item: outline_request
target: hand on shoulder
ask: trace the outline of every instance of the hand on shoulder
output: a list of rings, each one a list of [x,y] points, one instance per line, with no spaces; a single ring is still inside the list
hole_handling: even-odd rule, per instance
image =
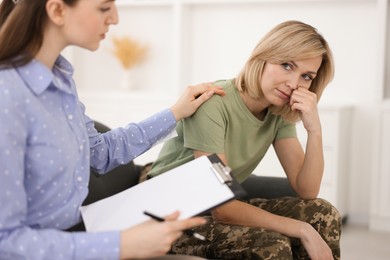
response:
[[[212,83],[203,83],[187,87],[181,96],[177,101],[171,108],[171,110],[175,117],[177,121],[190,116],[206,101],[212,96],[216,94],[223,96],[226,94],[222,87],[216,86]]]

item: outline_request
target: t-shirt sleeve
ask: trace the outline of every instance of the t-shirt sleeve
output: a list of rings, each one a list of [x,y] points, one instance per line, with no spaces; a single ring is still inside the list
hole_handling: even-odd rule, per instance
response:
[[[184,147],[205,152],[214,153],[223,153],[224,151],[226,121],[226,111],[221,100],[222,97],[215,96],[203,104],[192,117],[188,118],[183,121],[183,133]]]
[[[285,122],[282,118],[281,120],[283,121],[278,130],[275,137],[275,140],[278,140],[286,138],[297,138],[296,124],[294,123]]]

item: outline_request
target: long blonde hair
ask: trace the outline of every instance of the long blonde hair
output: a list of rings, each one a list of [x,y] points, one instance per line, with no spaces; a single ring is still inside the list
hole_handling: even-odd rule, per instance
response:
[[[241,91],[247,92],[253,98],[263,97],[263,95],[260,84],[264,66],[267,62],[275,64],[281,64],[292,61],[322,56],[322,62],[315,78],[312,82],[309,90],[316,94],[319,101],[324,89],[333,78],[334,74],[334,65],[333,56],[327,42],[319,32],[314,27],[299,21],[286,21],[276,26],[262,38],[255,48],[241,71],[235,81],[237,88]],[[271,106],[270,110],[273,114],[280,115],[286,120],[294,123],[300,119],[297,111],[291,111],[289,103],[281,107]]]

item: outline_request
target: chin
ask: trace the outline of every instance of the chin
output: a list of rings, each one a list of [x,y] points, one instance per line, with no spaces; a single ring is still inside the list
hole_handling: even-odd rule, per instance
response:
[[[273,106],[278,107],[282,107],[286,105],[287,104],[289,103],[283,100],[273,100],[275,101],[271,103]]]
[[[95,46],[86,47],[87,50],[94,51],[98,50],[99,46],[99,45]]]
[[[95,43],[86,44],[83,46],[79,46],[90,51],[95,51],[99,48],[100,44],[100,42],[93,42]]]

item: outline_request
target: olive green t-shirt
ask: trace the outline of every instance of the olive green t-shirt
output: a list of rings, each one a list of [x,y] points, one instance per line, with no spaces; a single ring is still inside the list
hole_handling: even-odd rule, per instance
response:
[[[272,143],[278,139],[291,137],[297,138],[295,124],[285,122],[280,116],[273,115],[268,111],[263,121],[256,118],[247,108],[239,94],[238,90],[234,84],[234,80],[225,80],[214,83],[224,88],[226,96],[221,96],[215,95],[202,105],[193,116],[178,122],[176,129],[178,135],[175,137],[165,142],[159,154],[158,158],[154,163],[152,169],[149,173],[149,176],[155,176],[194,159],[193,150],[197,150],[209,153],[224,153],[226,157],[228,165],[235,173],[236,179],[240,182],[244,181],[253,171],[264,156]]]

